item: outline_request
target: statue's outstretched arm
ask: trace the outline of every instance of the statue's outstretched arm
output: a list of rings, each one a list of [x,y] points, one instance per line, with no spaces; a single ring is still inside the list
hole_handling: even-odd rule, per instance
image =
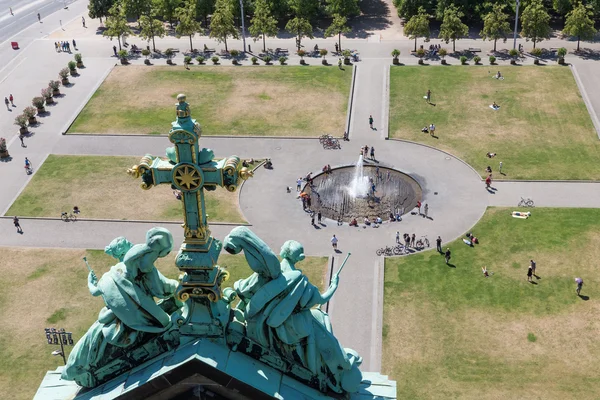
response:
[[[324,304],[328,302],[333,296],[338,287],[339,281],[339,277],[336,273],[332,278],[330,285],[327,291],[322,294],[321,295],[322,300],[320,304]]]
[[[102,294],[100,289],[99,289],[97,285],[98,283],[98,279],[96,275],[93,271],[90,271],[88,275],[88,288],[90,292],[93,296],[98,296]]]

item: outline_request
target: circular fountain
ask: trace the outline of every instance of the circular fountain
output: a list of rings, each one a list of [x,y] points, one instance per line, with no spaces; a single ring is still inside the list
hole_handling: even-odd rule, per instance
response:
[[[398,213],[402,214],[410,212],[422,198],[421,186],[410,176],[390,168],[364,164],[363,158],[361,155],[355,165],[333,169],[329,174],[322,173],[314,178],[312,186],[307,185],[304,191],[312,196],[312,209],[316,212],[320,211],[324,217],[336,220],[340,218],[344,221],[349,221],[355,218],[361,223],[365,216],[372,220],[378,216],[385,220],[389,219],[389,213]]]

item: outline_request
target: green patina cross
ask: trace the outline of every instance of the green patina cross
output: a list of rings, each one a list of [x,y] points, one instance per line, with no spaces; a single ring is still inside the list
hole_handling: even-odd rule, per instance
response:
[[[176,259],[176,266],[185,273],[178,294],[179,298],[184,301],[190,297],[207,297],[214,302],[221,297],[220,284],[228,273],[215,266],[221,249],[221,242],[211,236],[205,211],[204,190],[215,190],[218,186],[225,187],[229,192],[234,192],[242,181],[252,176],[252,172],[245,168],[237,156],[233,156],[219,160],[214,160],[213,150],[198,147],[201,133],[200,125],[191,117],[190,110],[185,95],[181,94],[177,97],[177,120],[173,122],[168,138],[175,146],[167,149],[167,159],[149,155],[144,156],[138,164],[127,171],[131,176],[142,178],[141,188],[148,189],[155,185],[168,184],[181,192],[184,215],[184,232],[185,238]]]

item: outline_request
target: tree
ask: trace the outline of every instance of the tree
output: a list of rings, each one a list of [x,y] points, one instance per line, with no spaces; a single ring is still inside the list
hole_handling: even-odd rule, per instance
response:
[[[215,7],[215,0],[197,0],[196,5],[196,12],[198,16],[203,18],[205,26],[209,25],[208,24],[208,16],[213,14]]]
[[[325,9],[327,13],[333,17],[336,15],[338,15],[346,18],[356,16],[360,14],[360,10],[357,0],[326,0],[326,4]]]
[[[468,35],[468,26],[461,22],[461,18],[465,15],[455,6],[451,4],[444,9],[444,17],[440,29],[439,38],[444,39],[448,43],[451,39],[453,43],[453,52],[455,52],[455,43],[456,39],[459,39],[464,36]]]
[[[289,7],[292,11],[294,16],[308,20],[315,20],[318,16],[320,8],[320,4],[319,0],[288,0]]]
[[[277,20],[271,15],[271,11],[269,5],[266,0],[256,0],[255,5],[254,17],[251,20],[249,30],[250,34],[256,42],[262,35],[263,43],[263,51],[266,51],[266,45],[265,40],[266,36],[274,36],[278,33],[277,24]]]
[[[156,35],[161,38],[166,35],[166,31],[164,27],[163,22],[159,20],[147,15],[143,15],[139,20],[140,24],[140,28],[139,37],[145,40],[152,40],[153,49],[156,53],[155,40]]]
[[[496,50],[496,43],[498,39],[506,39],[507,35],[510,31],[510,25],[508,21],[508,15],[503,12],[505,5],[498,3],[493,5],[492,11],[485,15],[483,20],[484,22],[483,30],[480,32],[480,36],[485,40],[494,40],[494,53]]]
[[[563,16],[570,12],[571,11],[573,6],[571,2],[571,0],[553,0],[552,3],[552,7],[555,12],[560,15]]]
[[[187,2],[183,4],[183,6],[176,9],[176,16],[179,22],[175,30],[177,37],[185,36],[189,36],[190,44],[190,50],[193,51],[192,37],[197,33],[201,33],[203,30],[200,23],[196,19],[196,5],[194,0],[187,0]]]
[[[111,40],[115,37],[118,39],[119,49],[122,49],[121,44],[121,37],[124,35],[131,34],[132,32],[128,24],[124,8],[120,2],[116,2],[109,10],[109,14],[106,19],[106,29],[103,33],[103,36],[109,37]]]
[[[417,39],[420,37],[429,37],[430,33],[429,26],[429,17],[423,7],[419,7],[419,10],[417,14],[411,17],[409,21],[405,24],[404,29],[404,35],[409,37],[409,39],[415,39],[415,46],[414,50],[416,53],[417,47]]]
[[[215,6],[215,11],[212,16],[210,26],[210,37],[215,38],[220,42],[224,42],[225,46],[225,51],[228,51],[227,46],[227,37],[231,36],[235,39],[239,39],[239,34],[234,22],[233,11],[231,3],[229,0],[217,0]]]
[[[536,48],[536,43],[549,38],[551,31],[549,24],[550,17],[546,9],[542,3],[542,0],[532,0],[525,8],[521,17],[522,30],[521,35],[526,38],[532,40],[534,45],[533,48]]]
[[[175,15],[176,10],[180,3],[180,0],[153,0],[152,5],[153,10],[155,10],[156,14],[162,16],[163,19],[170,24],[171,28],[173,28],[173,22]]]
[[[138,19],[138,23],[141,15],[148,14],[149,10],[150,10],[151,2],[147,0],[121,0],[124,6],[126,15],[134,16]]]
[[[593,39],[597,31],[594,27],[593,14],[591,7],[587,7],[580,3],[572,11],[567,14],[565,25],[563,32],[564,34],[577,37],[577,52],[580,48],[580,39],[589,40]]]
[[[351,31],[351,28],[347,24],[347,18],[341,15],[335,14],[333,18],[332,24],[327,28],[325,32],[325,36],[328,37],[338,35],[338,44],[340,49],[342,49],[341,42],[341,36],[343,33],[347,33]]]
[[[90,0],[88,4],[88,14],[90,18],[99,18],[102,24],[102,18],[108,16],[110,8],[114,5],[114,0]]]
[[[311,39],[313,38],[313,31],[312,26],[308,20],[297,16],[287,22],[285,29],[289,32],[297,36],[296,40],[297,48],[299,51],[301,47],[301,42],[302,38],[307,37]]]

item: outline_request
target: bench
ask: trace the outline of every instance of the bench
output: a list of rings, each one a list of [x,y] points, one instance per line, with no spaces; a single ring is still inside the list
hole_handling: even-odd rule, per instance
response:
[[[481,48],[477,48],[471,47],[467,50],[470,52],[480,52],[482,51]]]
[[[275,49],[275,54],[281,54],[288,55],[289,53],[288,49],[278,48]]]

